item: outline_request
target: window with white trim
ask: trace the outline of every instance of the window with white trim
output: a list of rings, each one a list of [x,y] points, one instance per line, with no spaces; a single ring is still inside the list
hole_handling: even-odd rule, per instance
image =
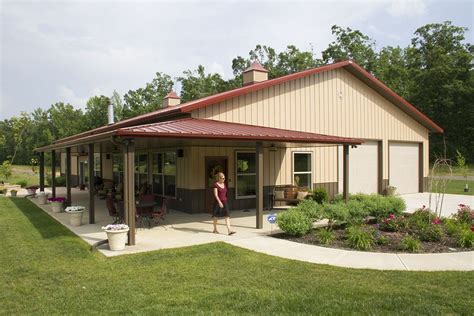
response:
[[[148,154],[146,153],[139,153],[135,155],[135,189],[138,190],[142,189],[143,187],[148,185]]]
[[[121,154],[113,154],[112,158],[113,178],[114,183],[117,184],[123,182],[123,155]]]
[[[256,193],[256,156],[255,152],[236,152],[236,197],[238,198],[251,197],[255,197]]]
[[[311,190],[312,186],[312,154],[308,152],[293,152],[293,176],[294,184],[300,187],[305,187]]]
[[[165,152],[152,153],[152,187],[153,193],[158,195],[165,196],[176,197],[176,152],[172,151]]]

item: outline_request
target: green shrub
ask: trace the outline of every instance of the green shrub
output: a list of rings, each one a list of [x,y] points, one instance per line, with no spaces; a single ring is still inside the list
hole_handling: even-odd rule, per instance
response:
[[[28,182],[25,180],[20,180],[18,181],[14,184],[19,185],[23,188],[27,186],[28,186]]]
[[[319,188],[317,188],[312,191],[312,195],[310,195],[310,198],[320,204],[327,202],[328,202],[328,194],[325,188],[321,187]]]
[[[277,224],[282,230],[290,235],[295,236],[301,236],[307,233],[311,230],[313,221],[312,219],[302,212],[294,208],[292,208],[284,212],[279,213],[277,216]]]
[[[336,194],[331,201],[331,203],[337,203],[344,202],[343,195],[341,194]]]
[[[402,239],[400,243],[399,248],[401,250],[412,252],[420,252],[423,248],[420,241],[413,237],[409,235],[407,235]]]
[[[334,233],[331,229],[327,228],[320,228],[322,229],[318,229],[315,234],[319,242],[324,245],[328,245],[332,243],[332,242],[335,238],[335,234]]]
[[[60,177],[56,177],[56,186],[61,187],[67,186],[66,185],[66,177],[64,176],[58,176]]]
[[[412,230],[416,231],[422,228],[426,225],[431,224],[432,220],[436,217],[434,213],[432,212],[427,208],[423,208],[417,210],[408,217],[408,225]]]
[[[417,230],[413,233],[422,241],[439,241],[443,239],[444,235],[443,231],[440,225],[430,224],[426,224],[423,226],[419,226]]]
[[[463,225],[459,225],[457,221],[454,219],[449,218],[447,219],[443,219],[444,228],[449,236],[454,236],[461,230],[461,226]]]
[[[359,226],[351,226],[346,230],[347,238],[347,242],[350,247],[355,249],[362,250],[368,250],[372,248],[375,242],[374,234],[374,230],[370,227]]]
[[[462,227],[456,234],[455,237],[456,237],[456,241],[459,247],[466,248],[473,248],[474,244],[474,232],[469,228]]]
[[[332,204],[324,203],[323,206],[324,217],[328,219],[329,220],[329,224],[330,226],[335,223],[337,222],[341,223],[342,222],[346,222],[349,218],[349,212],[347,207],[345,203],[340,203]]]
[[[300,211],[313,220],[313,221],[318,220],[324,218],[324,214],[322,205],[314,201],[309,199],[310,200],[303,200],[300,202],[298,204],[295,208],[296,210]]]
[[[388,217],[381,220],[379,220],[379,228],[384,231],[388,231],[393,232],[398,231],[402,231],[408,228],[408,222],[404,216],[397,216],[391,213]]]
[[[361,202],[356,200],[350,200],[346,205],[349,215],[347,221],[352,224],[362,224],[369,215],[369,212],[364,203]]]
[[[406,210],[406,205],[405,201],[401,198],[396,196],[390,196],[386,197],[382,197],[389,202],[390,206],[390,210],[392,214],[400,215],[401,214]]]
[[[381,235],[377,238],[376,239],[376,243],[379,245],[387,245],[389,242],[389,238],[383,235]]]
[[[454,217],[458,222],[463,223],[470,224],[470,225],[474,224],[474,211],[470,209],[470,206],[462,204],[460,204],[459,203],[457,212],[454,216]]]

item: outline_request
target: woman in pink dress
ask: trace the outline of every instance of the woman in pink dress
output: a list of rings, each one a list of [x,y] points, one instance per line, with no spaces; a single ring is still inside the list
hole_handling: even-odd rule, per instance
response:
[[[225,184],[225,175],[221,172],[217,173],[218,180],[214,184],[214,190],[213,188],[214,193],[215,203],[212,216],[213,218],[213,224],[214,228],[213,233],[218,234],[217,227],[217,221],[219,217],[224,217],[226,225],[228,230],[228,234],[231,235],[235,234],[235,231],[232,231],[230,223],[229,207],[227,201],[227,188]]]

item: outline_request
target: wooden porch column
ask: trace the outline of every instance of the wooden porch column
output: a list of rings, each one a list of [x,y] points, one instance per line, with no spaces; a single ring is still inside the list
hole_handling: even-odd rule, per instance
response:
[[[66,197],[66,206],[71,206],[72,201],[71,198],[71,149],[72,148],[68,147],[66,149],[66,192],[67,190]]]
[[[125,223],[129,226],[128,239],[128,245],[135,245],[135,211],[136,213],[134,177],[135,169],[134,163],[135,159],[135,152],[134,143],[133,139],[124,139],[123,151],[124,157],[123,161],[124,181],[123,191],[124,197],[124,211]]]
[[[263,187],[263,147],[262,142],[257,142],[256,145],[256,229],[263,229],[263,200],[264,196]]]
[[[45,184],[45,175],[44,156],[44,152],[40,152],[39,155],[39,180],[40,192],[44,192]]]
[[[347,203],[349,199],[349,145],[343,145],[343,197],[345,202]]]
[[[95,222],[95,201],[94,197],[95,193],[94,180],[94,145],[92,142],[88,147],[88,164],[89,182],[88,186],[89,192],[89,224],[94,224]]]
[[[56,159],[55,150],[52,150],[51,153],[51,181],[52,197],[55,198],[56,196]]]

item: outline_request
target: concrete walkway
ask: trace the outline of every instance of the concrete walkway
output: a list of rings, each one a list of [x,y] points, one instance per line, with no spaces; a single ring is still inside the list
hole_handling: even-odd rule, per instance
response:
[[[255,211],[232,211],[232,225],[237,234],[228,236],[222,219],[219,224],[220,234],[212,234],[212,221],[208,214],[189,214],[172,210],[162,225],[149,229],[138,229],[136,237],[137,245],[128,247],[123,251],[110,251],[107,244],[98,248],[106,256],[112,256],[203,244],[220,241],[236,246],[270,255],[296,260],[320,264],[327,264],[341,267],[386,270],[433,271],[451,270],[456,271],[474,271],[474,251],[433,254],[399,254],[352,251],[308,245],[270,237],[269,234],[281,232],[276,227],[271,225],[265,220],[263,229],[255,230]],[[110,218],[107,213],[104,200],[96,199],[96,224],[88,224],[87,212],[84,214],[83,225],[78,227],[71,227],[68,222],[68,214],[62,213],[52,213],[49,205],[39,205],[42,209],[91,245],[107,238],[105,232],[101,230],[102,226],[110,222]],[[443,214],[452,213],[460,202],[473,205],[472,197],[449,195],[445,197],[446,211],[443,207]],[[407,200],[408,210],[412,211],[425,203],[425,194],[402,196]],[[88,205],[88,197],[87,192],[73,189],[73,205]],[[59,187],[58,196],[65,196]],[[30,199],[37,204],[37,198]]]

